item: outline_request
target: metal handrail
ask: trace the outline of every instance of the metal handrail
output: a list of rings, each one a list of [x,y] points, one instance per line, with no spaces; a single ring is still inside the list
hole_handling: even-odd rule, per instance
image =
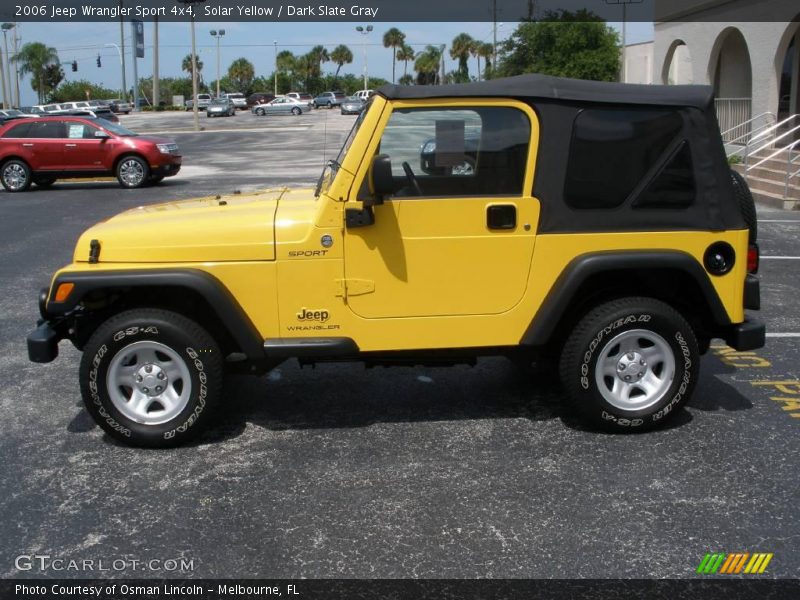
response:
[[[744,122],[739,124],[724,131],[721,134],[723,138],[728,134],[735,130],[754,122],[759,119],[765,117],[770,117],[773,121],[776,119],[776,115],[774,113],[767,111],[753,117]],[[748,132],[743,135],[736,138],[732,141],[727,143],[734,143],[738,140],[748,135],[753,132]],[[763,125],[759,130],[764,127]]]
[[[775,151],[775,152],[753,165],[748,167],[746,161],[747,155],[745,155],[745,171],[748,172],[778,155],[784,151],[792,151],[789,149],[793,148],[796,142],[794,142],[786,146]],[[796,132],[800,132],[800,125],[798,125],[787,131],[781,135],[769,141],[753,151],[754,154],[771,146],[776,142]],[[800,115],[794,115],[791,117],[800,117]]]
[[[799,139],[786,147],[787,153],[787,166],[785,182],[784,199],[789,197],[790,180],[800,174],[800,169],[791,174],[792,165],[797,161],[800,160],[800,154],[793,157],[792,152],[796,146],[800,145],[800,139]]]

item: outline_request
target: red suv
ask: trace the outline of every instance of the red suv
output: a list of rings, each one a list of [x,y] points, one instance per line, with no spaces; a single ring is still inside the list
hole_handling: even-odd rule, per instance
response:
[[[8,192],[19,192],[27,190],[33,182],[45,188],[61,178],[79,178],[115,175],[123,188],[136,188],[149,183],[156,183],[179,172],[182,160],[177,144],[171,139],[138,135],[120,126],[102,119],[72,116],[54,116],[12,121],[0,126],[0,181]]]

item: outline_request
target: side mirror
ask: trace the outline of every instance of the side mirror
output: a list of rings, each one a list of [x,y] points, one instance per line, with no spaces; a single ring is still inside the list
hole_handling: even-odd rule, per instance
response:
[[[98,130],[94,132],[94,136],[95,138],[104,139],[109,139],[110,137],[106,132],[99,130]]]
[[[373,198],[372,204],[378,205],[383,204],[385,196],[391,196],[394,192],[394,180],[391,165],[391,160],[389,156],[384,154],[379,154],[373,158],[369,174],[369,182],[370,192]]]

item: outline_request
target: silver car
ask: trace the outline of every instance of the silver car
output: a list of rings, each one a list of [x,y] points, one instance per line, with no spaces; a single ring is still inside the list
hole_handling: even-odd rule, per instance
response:
[[[207,117],[226,116],[235,116],[236,109],[234,103],[229,99],[225,97],[213,99],[206,107]]]
[[[270,114],[288,114],[299,115],[308,109],[307,105],[303,102],[290,97],[280,96],[267,103],[254,106],[252,111],[255,115],[262,116]]]
[[[365,102],[359,97],[356,96],[352,96],[347,98],[341,103],[340,108],[342,115],[349,114],[354,114],[358,115],[362,112],[365,106]]]

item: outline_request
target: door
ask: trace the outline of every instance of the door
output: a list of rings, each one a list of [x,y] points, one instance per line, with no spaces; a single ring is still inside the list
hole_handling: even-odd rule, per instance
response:
[[[104,171],[108,162],[108,157],[113,140],[109,138],[99,138],[94,135],[101,130],[87,123],[76,121],[69,121],[65,123],[64,156],[66,170],[75,171]]]
[[[49,120],[35,121],[28,133],[29,139],[25,140],[25,144],[31,153],[32,157],[31,167],[35,171],[63,171],[65,167],[64,145],[65,141],[64,137],[65,131],[64,122],[60,120]]]
[[[395,192],[382,205],[374,207],[374,224],[345,229],[345,271],[348,307],[357,315],[367,319],[499,314],[511,310],[525,295],[534,246],[539,207],[531,195],[534,158],[531,140],[539,135],[535,114],[526,106],[510,101],[494,103],[475,101],[472,105],[450,101],[450,106],[394,108],[374,152],[389,156]],[[361,200],[367,194],[368,183],[364,180],[358,188]]]

